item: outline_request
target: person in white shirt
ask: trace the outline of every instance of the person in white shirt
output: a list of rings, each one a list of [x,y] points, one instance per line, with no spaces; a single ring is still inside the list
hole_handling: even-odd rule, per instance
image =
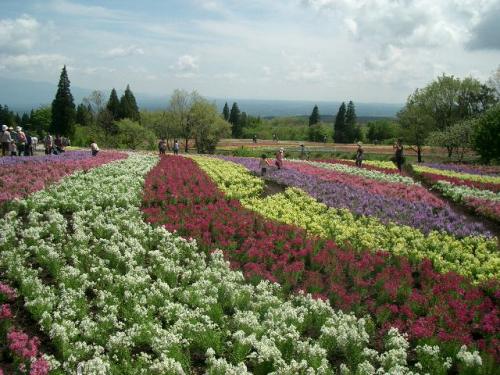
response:
[[[98,154],[99,150],[99,148],[95,141],[92,141],[91,145],[90,145],[92,156],[96,156]]]

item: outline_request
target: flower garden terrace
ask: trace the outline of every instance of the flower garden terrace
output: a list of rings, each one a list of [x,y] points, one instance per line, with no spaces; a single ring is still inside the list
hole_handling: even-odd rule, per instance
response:
[[[498,359],[498,271],[492,245],[494,239],[483,227],[471,225],[461,232],[454,226],[438,231],[399,224],[384,218],[354,212],[354,207],[331,208],[296,187],[262,199],[264,180],[254,177],[247,169],[232,162],[210,158],[156,157],[134,154],[120,154],[104,163],[68,170],[60,178],[40,184],[40,191],[9,201],[5,215],[0,220],[0,339],[2,343],[0,368],[9,372],[17,359],[25,361],[24,373],[143,374],[169,373],[253,374],[348,374],[391,373],[395,374],[454,373],[494,374]],[[413,182],[391,173],[376,174],[389,167],[380,165],[367,175],[351,174],[350,185],[368,189],[367,179],[380,178],[371,195],[387,193],[412,202],[426,199],[436,212],[446,207],[441,201],[431,199]],[[338,183],[334,173],[349,173],[303,163],[296,171],[319,179],[314,168],[325,168],[329,183]],[[24,307],[41,341],[24,332],[26,321],[17,319],[19,312],[7,306],[14,303]],[[41,354],[46,348],[51,355]]]
[[[144,211],[149,222],[161,225],[186,237],[195,238],[203,250],[222,249],[234,268],[243,270],[249,280],[267,279],[281,284],[288,293],[303,291],[330,302],[335,308],[371,316],[380,337],[392,326],[408,333],[412,342],[438,341],[443,346],[461,343],[473,344],[498,357],[498,281],[499,265],[497,241],[480,232],[452,234],[435,230],[426,234],[416,229],[356,214],[344,209],[336,209],[320,203],[301,190],[295,188],[261,199],[264,181],[251,175],[248,170],[231,162],[205,157],[193,157],[194,161],[188,159],[165,157],[146,178]]]

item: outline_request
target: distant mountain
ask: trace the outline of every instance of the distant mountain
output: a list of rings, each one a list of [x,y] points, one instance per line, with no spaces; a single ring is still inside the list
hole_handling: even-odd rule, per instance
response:
[[[320,114],[326,117],[336,114],[341,103],[334,101],[307,101],[240,99],[234,98],[223,99],[218,98],[208,98],[215,102],[221,112],[226,100],[230,107],[233,102],[237,102],[240,109],[250,115],[265,117],[273,117],[309,115],[314,105],[318,105]],[[8,105],[10,109],[16,112],[28,112],[33,108],[50,104],[54,98],[57,88],[57,83],[38,82],[0,77],[0,104]],[[402,108],[403,104],[377,103],[359,103],[355,102],[357,115],[361,117],[394,117],[398,111]],[[157,96],[134,92],[140,109],[155,110],[164,109],[168,106],[169,96]],[[71,91],[77,105],[81,102],[83,98],[89,95],[93,90],[71,85]],[[109,92],[105,92],[106,99]]]

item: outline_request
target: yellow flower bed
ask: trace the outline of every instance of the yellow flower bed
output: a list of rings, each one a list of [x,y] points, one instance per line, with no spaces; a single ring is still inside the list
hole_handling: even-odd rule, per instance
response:
[[[418,173],[430,173],[443,176],[459,178],[460,179],[480,182],[485,183],[491,183],[500,184],[500,177],[483,175],[470,174],[452,171],[450,170],[445,170],[437,169],[425,166],[413,165],[413,169]]]

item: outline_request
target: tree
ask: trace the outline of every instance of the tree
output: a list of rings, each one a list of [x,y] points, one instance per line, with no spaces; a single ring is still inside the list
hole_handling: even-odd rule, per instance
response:
[[[500,99],[500,65],[499,65],[496,70],[488,80],[487,82],[487,86],[491,88],[495,93],[497,101],[499,101]]]
[[[319,110],[317,105],[315,105],[311,114],[309,118],[309,126],[315,125],[316,124],[320,122],[320,117]]]
[[[334,128],[334,141],[337,143],[343,143],[347,142],[346,127],[345,123],[346,119],[346,107],[344,102],[343,101],[339,108],[338,112],[335,119]]]
[[[74,101],[70,89],[70,81],[67,74],[66,66],[64,66],[61,73],[55,98],[52,103],[52,120],[50,129],[54,134],[58,134],[69,137],[73,136],[76,113]]]
[[[226,102],[223,109],[222,114],[223,117],[225,121],[228,121],[229,119],[230,113],[228,105],[228,103]]]
[[[203,98],[198,96],[193,103],[190,109],[190,119],[192,126],[193,135],[198,153],[213,153],[219,140],[223,137],[228,136],[231,131],[230,124],[218,116],[216,105]]]
[[[179,136],[183,138],[185,142],[184,150],[187,154],[189,140],[192,136],[191,123],[189,120],[189,113],[194,97],[198,96],[197,92],[188,93],[188,91],[176,89],[173,93],[170,100],[168,112],[168,117],[174,126],[178,131]]]
[[[453,150],[458,157],[458,161],[462,161],[466,151],[472,148],[473,144],[473,137],[475,125],[475,119],[469,119],[467,120],[463,120],[441,131],[434,131],[429,134],[426,142],[428,145],[442,147]]]
[[[326,139],[330,138],[331,136],[331,128],[330,128],[326,125],[322,123],[316,123],[318,124],[310,125],[308,128],[308,136],[310,141],[315,142],[322,142]]]
[[[88,106],[87,106],[82,103],[80,103],[77,108],[76,113],[76,124],[78,124],[82,126],[90,126],[93,122],[93,115],[91,111]]]
[[[393,121],[386,119],[379,120],[373,121],[368,122],[367,126],[367,130],[366,137],[369,141],[375,143],[379,141],[389,140],[393,140],[399,136],[400,129],[399,124]]]
[[[404,141],[409,144],[411,149],[417,153],[417,159],[419,163],[422,162],[422,148],[432,128],[433,121],[431,115],[419,104],[421,100],[420,96],[426,94],[418,89],[408,98],[406,105],[398,114],[398,120],[401,125]]]
[[[106,106],[106,109],[112,113],[114,120],[118,120],[120,115],[120,101],[118,98],[115,88],[112,89],[112,90]]]
[[[140,115],[136,100],[131,90],[129,85],[127,85],[126,89],[120,100],[119,119],[128,118],[134,121],[140,121]]]
[[[82,102],[89,110],[92,114],[94,118],[98,118],[97,117],[99,113],[103,108],[104,104],[104,96],[103,92],[98,90],[93,90],[90,95],[84,98]]]
[[[170,143],[176,138],[180,137],[180,130],[172,115],[172,113],[168,111],[141,111],[141,124],[146,128],[150,130],[155,134],[158,139],[165,139],[167,144],[167,149],[170,150],[171,148]]]
[[[232,127],[232,136],[233,138],[237,138],[241,137],[242,134],[242,130],[240,120],[240,111],[238,106],[236,102],[232,104],[232,107],[230,113],[229,120],[228,120]]]
[[[43,106],[45,107],[40,107],[32,112],[30,116],[31,127],[32,131],[36,133],[37,135],[41,137],[48,132],[51,125],[52,121],[51,107],[47,106]]]
[[[22,117],[21,118],[21,124],[22,128],[26,130],[30,130],[30,117],[27,113],[23,113]]]
[[[244,128],[245,129],[247,127],[248,123],[248,118],[247,113],[243,111],[241,114],[239,122],[239,126],[241,130],[242,133]]]
[[[474,135],[474,139],[473,143],[475,151],[481,156],[482,161],[488,163],[492,161],[500,162],[500,104],[498,104],[487,111],[477,120]]]
[[[150,148],[154,145],[155,140],[155,136],[150,130],[146,129],[136,122],[130,119],[126,118],[116,122],[117,128],[117,137],[119,145],[134,150],[145,144]]]
[[[360,133],[359,129],[356,129],[357,117],[355,111],[355,107],[353,102],[349,101],[345,117],[345,128],[346,142],[351,143],[359,139]]]
[[[3,106],[3,108],[0,104],[0,124],[2,125],[4,124],[10,126],[14,126],[15,124],[15,115],[13,111],[11,111],[7,105]]]

